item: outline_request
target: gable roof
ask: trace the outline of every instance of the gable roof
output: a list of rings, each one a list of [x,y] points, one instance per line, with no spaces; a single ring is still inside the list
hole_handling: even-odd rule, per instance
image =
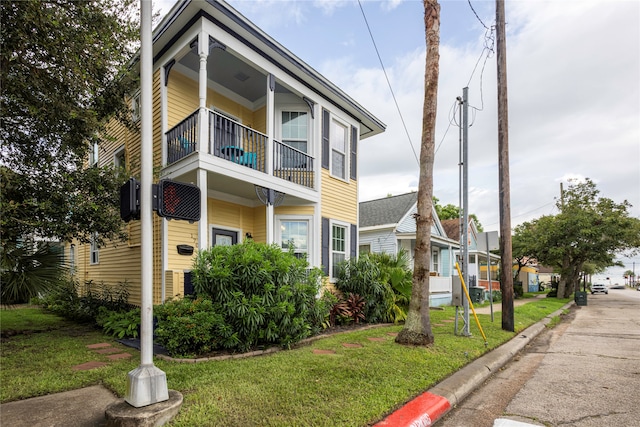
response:
[[[458,242],[460,238],[460,223],[459,219],[448,219],[444,220],[440,220],[447,237]]]
[[[359,204],[359,226],[364,227],[386,225],[395,225],[400,222],[413,205],[417,203],[417,192],[413,192],[401,195],[387,197],[380,199],[362,202]]]

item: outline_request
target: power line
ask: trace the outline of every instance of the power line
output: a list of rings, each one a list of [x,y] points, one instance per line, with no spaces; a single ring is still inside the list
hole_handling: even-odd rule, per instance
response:
[[[399,115],[404,129],[410,145],[417,163],[420,165],[419,158],[414,147],[403,116],[400,109],[385,68],[372,33],[363,8],[360,0],[357,0],[368,31],[381,66],[386,80]]]
[[[477,19],[483,26],[484,28],[488,30],[489,29],[485,23],[481,20],[474,8],[470,0],[468,0],[468,3],[470,7]]]

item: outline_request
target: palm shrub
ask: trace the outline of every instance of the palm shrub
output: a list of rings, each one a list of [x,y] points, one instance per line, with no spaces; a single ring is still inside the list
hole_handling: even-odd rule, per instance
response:
[[[363,255],[358,258],[351,258],[341,263],[338,267],[338,272],[335,285],[336,289],[344,295],[353,294],[357,295],[363,298],[365,302],[364,311],[365,321],[369,323],[374,323],[387,322],[394,319],[391,314],[395,299],[393,291],[390,285],[383,280],[380,268],[376,262],[368,255]]]
[[[18,242],[4,241],[0,244],[0,299],[3,304],[11,304],[28,302],[31,298],[50,291],[65,282],[64,278],[68,272],[60,246],[45,242],[36,242],[31,239],[26,239]]]
[[[374,253],[369,255],[372,260],[380,267],[381,280],[389,285],[393,292],[393,302],[390,307],[390,316],[394,322],[405,321],[409,302],[411,297],[412,279],[412,272],[409,267],[409,254],[405,249],[401,249],[397,254],[379,253]]]
[[[317,269],[308,270],[307,260],[295,258],[292,251],[284,252],[276,245],[257,243],[249,239],[241,244],[230,246],[216,246],[198,253],[192,272],[193,284],[197,295],[210,299],[216,312],[221,313],[225,322],[238,336],[237,349],[243,351],[262,345],[274,344],[288,346],[319,331],[325,318],[326,304],[321,304],[316,300],[319,290],[321,272]]]

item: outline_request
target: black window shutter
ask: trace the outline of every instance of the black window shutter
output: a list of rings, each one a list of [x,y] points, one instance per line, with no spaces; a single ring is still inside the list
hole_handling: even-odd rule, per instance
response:
[[[323,217],[321,225],[321,234],[322,232],[321,243],[322,251],[321,258],[322,268],[325,274],[325,275],[329,276],[329,238],[330,234],[329,225],[329,219]]]
[[[330,122],[330,114],[328,110],[324,109],[322,111],[322,167],[329,170],[329,157],[330,153],[329,146]]]
[[[351,228],[350,249],[350,257],[355,258],[357,255],[357,244],[358,230],[357,225],[353,224],[351,224]]]
[[[353,126],[351,128],[351,157],[350,178],[356,181],[357,177],[357,142],[358,144],[357,137],[357,128]]]

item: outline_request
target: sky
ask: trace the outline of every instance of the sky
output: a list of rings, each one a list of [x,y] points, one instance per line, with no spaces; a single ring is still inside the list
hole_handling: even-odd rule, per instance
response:
[[[640,219],[640,2],[633,0],[529,0],[505,1],[508,110],[508,131],[511,227],[556,212],[561,183],[566,187],[570,181],[589,178],[595,182],[602,195],[618,203],[629,201],[631,215]],[[416,191],[418,183],[425,59],[424,10],[420,0],[229,0],[229,4],[297,56],[335,84],[388,126],[384,133],[364,140],[359,147],[359,186],[360,202]],[[476,214],[486,232],[499,229],[496,47],[495,43],[495,1],[441,0],[440,51],[434,175],[434,195],[442,205],[459,203],[459,111],[456,99],[467,86],[469,97],[468,162],[468,212]],[[626,265],[603,273],[613,281],[622,281],[621,272],[634,269],[640,277],[640,256],[620,259]],[[171,0],[154,1],[154,10],[166,15],[175,1]]]

